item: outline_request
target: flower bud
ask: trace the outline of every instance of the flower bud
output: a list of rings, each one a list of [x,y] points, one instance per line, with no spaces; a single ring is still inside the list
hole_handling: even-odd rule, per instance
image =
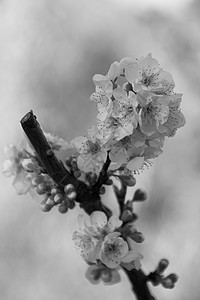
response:
[[[113,184],[113,180],[109,178],[108,178],[105,183],[107,185],[112,185]]]
[[[36,192],[40,195],[46,193],[47,189],[47,187],[45,183],[39,183],[36,188]]]
[[[52,207],[56,204],[55,203],[53,199],[49,197],[46,202],[46,204],[51,205]]]
[[[79,178],[81,176],[81,172],[78,170],[76,171],[74,171],[73,175],[77,178]]]
[[[161,259],[156,270],[157,273],[161,274],[165,271],[169,264],[169,261],[166,259]]]
[[[140,189],[137,189],[135,192],[133,199],[133,202],[137,202],[144,201],[147,199],[147,195],[146,192]]]
[[[105,194],[106,190],[104,186],[101,186],[100,190],[99,191],[100,196],[101,195]]]
[[[74,187],[72,184],[67,184],[64,188],[65,193],[68,194],[76,189]]]
[[[53,199],[55,203],[62,203],[64,197],[63,194],[59,193],[55,194]]]
[[[75,206],[75,202],[72,200],[68,202],[68,207],[69,209],[73,209]]]
[[[178,277],[175,273],[172,273],[166,277],[169,278],[175,283],[178,281]]]
[[[36,176],[38,177],[34,177],[31,182],[34,187],[36,187],[42,180],[41,176]]]
[[[43,212],[47,212],[51,210],[53,206],[52,206],[49,204],[43,204],[45,205],[41,205],[42,210]]]
[[[97,179],[97,175],[96,174],[92,172],[88,172],[86,175],[86,179],[90,185],[94,185],[96,183]]]
[[[51,189],[51,195],[57,195],[55,194],[59,193],[60,190],[54,187],[54,188]]]
[[[124,210],[121,216],[121,220],[124,222],[127,222],[132,221],[132,212],[129,210]]]
[[[72,201],[70,200],[75,200],[77,195],[76,191],[73,191],[67,195],[67,197],[70,203]]]
[[[161,283],[164,288],[171,289],[174,287],[174,282],[170,279],[172,278],[167,277],[165,278],[163,278]]]
[[[67,203],[63,201],[59,207],[58,206],[58,211],[61,213],[66,213],[68,211],[68,207]]]
[[[65,159],[65,164],[69,167],[71,167],[71,158],[70,157]]]

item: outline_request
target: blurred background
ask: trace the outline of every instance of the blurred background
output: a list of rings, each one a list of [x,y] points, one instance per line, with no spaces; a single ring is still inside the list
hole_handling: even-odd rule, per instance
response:
[[[165,70],[173,75],[176,85],[175,91],[183,93],[182,109],[187,121],[186,126],[178,131],[175,137],[166,140],[163,155],[156,159],[152,167],[137,177],[137,186],[147,189],[149,198],[145,204],[137,204],[136,211],[139,215],[137,228],[142,231],[146,238],[139,251],[144,255],[143,267],[146,272],[153,271],[159,259],[166,257],[171,261],[167,272],[176,272],[179,276],[179,280],[174,290],[166,290],[160,287],[150,288],[159,300],[199,300],[200,290],[200,241],[199,237],[200,219],[200,191],[199,187],[200,177],[200,98],[200,0],[170,0],[166,1],[146,0],[135,1],[131,0],[84,0],[80,1],[64,0],[15,0],[0,0],[0,166],[5,159],[4,145],[18,144],[23,135],[19,122],[25,113],[33,109],[44,130],[54,133],[68,140],[85,133],[95,121],[96,113],[95,105],[89,102],[89,98],[94,89],[92,78],[95,73],[105,74],[112,62],[126,56],[137,57],[144,56],[151,52]],[[10,180],[0,174],[1,191],[0,198],[0,300],[35,300],[114,299],[134,299],[127,277],[121,272],[122,283],[111,287],[91,285],[84,276],[86,265],[75,248],[70,236],[77,227],[76,217],[80,209],[74,210],[65,215],[59,214],[56,208],[49,213],[41,213],[38,202],[27,196],[17,196]],[[113,202],[113,195],[109,190],[103,200]],[[130,188],[129,196],[134,192]]]

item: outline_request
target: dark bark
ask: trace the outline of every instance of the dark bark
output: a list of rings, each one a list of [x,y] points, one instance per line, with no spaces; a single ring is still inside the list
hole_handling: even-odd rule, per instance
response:
[[[133,291],[136,296],[137,300],[156,300],[151,294],[148,287],[147,282],[147,277],[144,272],[140,269],[141,270],[136,270],[134,269],[130,271],[129,271],[125,269],[124,270],[128,277],[132,285],[132,289]]]

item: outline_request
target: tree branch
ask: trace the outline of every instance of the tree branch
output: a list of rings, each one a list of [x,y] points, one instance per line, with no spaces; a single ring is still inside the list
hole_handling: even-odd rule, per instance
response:
[[[99,192],[99,190],[103,183],[106,181],[107,177],[107,173],[109,166],[111,162],[110,158],[109,157],[109,150],[107,153],[107,157],[106,162],[105,162],[99,175],[99,177],[93,188],[95,188],[93,189],[97,192]]]
[[[68,172],[61,161],[57,159],[42,130],[37,120],[32,111],[30,111],[21,119],[21,123],[22,127],[35,150],[40,161],[45,170],[48,174],[58,185],[58,186],[63,187],[67,184],[72,183],[76,188],[77,184],[77,181],[75,177]]]
[[[128,277],[132,285],[132,289],[137,298],[137,300],[156,300],[151,294],[148,287],[147,282],[148,279],[144,272],[140,269],[141,270],[136,270],[134,269],[130,271],[129,271],[124,268],[124,270]]]
[[[87,212],[85,213],[91,214],[94,210],[98,210],[103,211],[104,209],[101,203],[100,198],[99,191],[100,190],[96,191],[88,187],[84,182],[79,180],[72,175],[68,171],[64,166],[62,162],[56,157],[43,132],[40,125],[32,111],[29,111],[21,120],[21,125],[33,147],[41,163],[45,170],[58,186],[62,190],[66,185],[71,183],[75,188],[77,193],[76,202],[79,202],[81,207]]]
[[[101,171],[98,179],[96,183],[93,187],[89,187],[83,182],[79,180],[69,173],[61,161],[57,159],[42,130],[37,120],[32,111],[30,111],[21,119],[21,123],[22,127],[31,143],[41,163],[45,170],[48,174],[62,190],[66,184],[72,183],[76,189],[77,193],[76,201],[79,202],[81,207],[89,214],[96,210],[102,211],[106,212],[104,207],[101,203],[100,199],[99,190],[100,188],[107,178],[107,171],[111,162],[108,155],[105,163]],[[156,300],[150,293],[147,284],[147,277],[142,270],[134,270],[129,271],[125,269],[124,270],[132,284],[133,291],[139,300]],[[120,194],[121,198],[124,199],[126,192],[126,187],[123,187]]]

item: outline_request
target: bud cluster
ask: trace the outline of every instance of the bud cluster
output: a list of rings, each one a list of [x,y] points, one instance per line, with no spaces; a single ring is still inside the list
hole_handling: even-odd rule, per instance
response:
[[[69,209],[73,209],[75,206],[76,193],[75,189],[72,184],[69,184],[64,187],[64,190],[62,190],[57,187],[54,184],[50,186],[45,190],[43,190],[43,193],[44,197],[41,203],[42,210],[45,212],[50,211],[54,206],[58,205],[58,211],[61,213],[66,213]],[[41,182],[36,188],[36,192],[42,185]]]
[[[81,172],[78,167],[77,162],[77,157],[74,155],[71,156],[67,158],[66,157],[65,163],[69,170],[71,174],[72,174],[77,178],[81,177]]]
[[[169,264],[169,261],[166,259],[161,259],[155,271],[149,274],[148,276],[148,280],[155,286],[159,285],[160,283],[164,288],[169,289],[170,289],[174,288],[176,281],[177,283],[178,277],[176,274],[172,273],[167,276],[162,275],[167,268]]]

